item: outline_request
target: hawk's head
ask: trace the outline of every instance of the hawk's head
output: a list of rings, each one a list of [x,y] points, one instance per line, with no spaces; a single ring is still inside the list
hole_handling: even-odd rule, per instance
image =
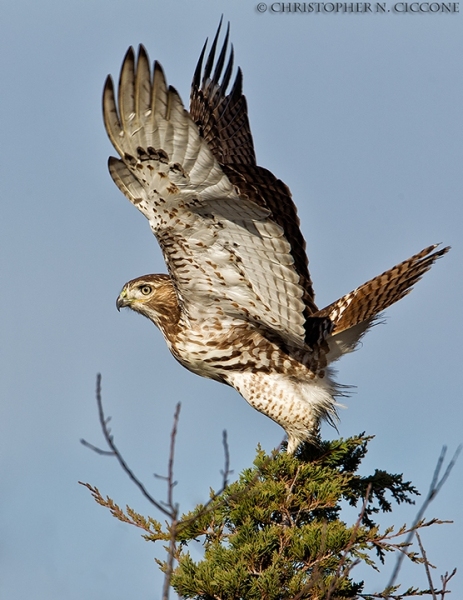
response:
[[[116,304],[117,309],[128,307],[150,319],[156,325],[161,329],[165,336],[178,324],[180,314],[176,292],[169,276],[164,274],[157,274],[155,275],[147,275],[137,278],[126,283],[117,299]]]

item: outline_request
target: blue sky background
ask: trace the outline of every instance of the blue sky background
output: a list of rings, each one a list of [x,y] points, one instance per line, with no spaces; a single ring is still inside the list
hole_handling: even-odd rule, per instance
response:
[[[158,330],[138,315],[115,311],[115,299],[125,281],[144,273],[165,271],[162,257],[144,219],[115,188],[105,166],[112,149],[105,135],[101,115],[101,90],[107,73],[117,76],[127,47],[141,42],[164,67],[168,80],[187,101],[191,77],[204,40],[214,34],[221,14],[230,21],[237,62],[244,71],[244,85],[258,160],[290,186],[299,210],[319,306],[326,304],[431,243],[440,241],[453,247],[407,298],[387,311],[387,323],[369,332],[361,349],[339,362],[339,382],[358,386],[341,413],[340,436],[365,432],[376,435],[362,469],[365,474],[378,467],[402,473],[426,493],[442,444],[454,450],[463,439],[461,379],[462,298],[463,82],[463,31],[461,14],[258,14],[255,1],[103,0],[92,2],[20,1],[3,4],[0,16],[1,141],[0,146],[1,213],[0,228],[2,296],[0,362],[0,597],[11,600],[160,598],[162,577],[152,559],[163,551],[143,541],[135,529],[117,522],[76,481],[89,481],[121,504],[158,517],[111,459],[97,456],[79,444],[80,437],[102,446],[94,395],[96,372],[103,374],[103,397],[119,449],[156,497],[163,499],[166,489],[151,473],[165,473],[168,443],[175,403],[183,401],[176,458],[177,500],[185,511],[208,496],[209,486],[219,487],[222,464],[221,431],[228,429],[232,467],[236,474],[251,463],[258,441],[269,451],[282,440],[282,429],[255,411],[231,389],[190,374],[172,359]],[[461,460],[428,515],[456,521],[424,532],[423,539],[437,576],[455,566],[461,568],[451,587],[457,593],[463,586],[461,562],[463,467]],[[371,593],[385,584],[393,564],[390,560],[381,574],[359,571]],[[426,583],[422,567],[403,569],[404,583]],[[411,521],[417,508],[405,507],[382,523]],[[322,433],[331,438],[338,434],[326,425]]]

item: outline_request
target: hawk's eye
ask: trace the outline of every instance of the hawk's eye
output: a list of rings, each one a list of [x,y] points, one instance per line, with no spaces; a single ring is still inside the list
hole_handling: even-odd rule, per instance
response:
[[[140,290],[143,295],[149,295],[152,291],[152,287],[149,285],[144,285],[140,287]]]

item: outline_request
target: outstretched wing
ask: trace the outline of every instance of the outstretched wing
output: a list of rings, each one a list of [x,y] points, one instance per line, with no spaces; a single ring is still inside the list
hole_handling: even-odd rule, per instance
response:
[[[237,187],[240,196],[251,200],[260,206],[267,208],[275,222],[282,227],[285,237],[290,244],[290,253],[294,260],[294,268],[299,277],[299,284],[304,290],[303,298],[305,306],[304,314],[307,319],[317,308],[314,301],[314,293],[308,269],[308,261],[305,249],[306,245],[300,229],[300,223],[290,191],[286,185],[269,171],[257,165],[247,111],[246,97],[242,94],[242,74],[239,68],[230,91],[226,91],[230,83],[233,67],[233,48],[230,49],[228,59],[226,59],[229,39],[229,25],[217,61],[215,59],[221,23],[220,23],[203,69],[207,40],[204,46],[193,77],[190,99],[190,113],[198,128],[199,133],[206,141],[210,149],[233,185]]]
[[[246,100],[242,92],[242,71],[238,68],[231,90],[227,92],[233,69],[234,54],[231,46],[227,62],[226,58],[229,38],[229,26],[218,58],[214,66],[217,45],[221,26],[221,20],[203,69],[203,65],[207,44],[206,40],[196,67],[191,87],[190,100],[190,115],[198,127],[199,134],[204,138],[215,157],[221,165],[256,165],[256,161],[253,142],[248,117]]]
[[[217,316],[246,319],[269,329],[284,339],[301,346],[305,336],[304,295],[291,247],[284,230],[265,203],[239,191],[224,171],[182,103],[175,89],[167,86],[162,69],[157,62],[151,75],[146,51],[140,46],[137,62],[132,48],[127,52],[120,75],[117,105],[111,77],[107,78],[103,99],[104,121],[109,136],[121,159],[109,158],[109,170],[117,186],[148,219],[160,245],[184,312],[189,319],[213,319]]]

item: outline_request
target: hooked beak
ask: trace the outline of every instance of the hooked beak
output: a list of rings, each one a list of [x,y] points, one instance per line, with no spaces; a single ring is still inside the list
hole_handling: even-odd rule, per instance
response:
[[[127,293],[125,289],[123,289],[116,301],[116,307],[119,312],[121,308],[122,308],[126,307],[130,305],[130,301],[127,297]]]

